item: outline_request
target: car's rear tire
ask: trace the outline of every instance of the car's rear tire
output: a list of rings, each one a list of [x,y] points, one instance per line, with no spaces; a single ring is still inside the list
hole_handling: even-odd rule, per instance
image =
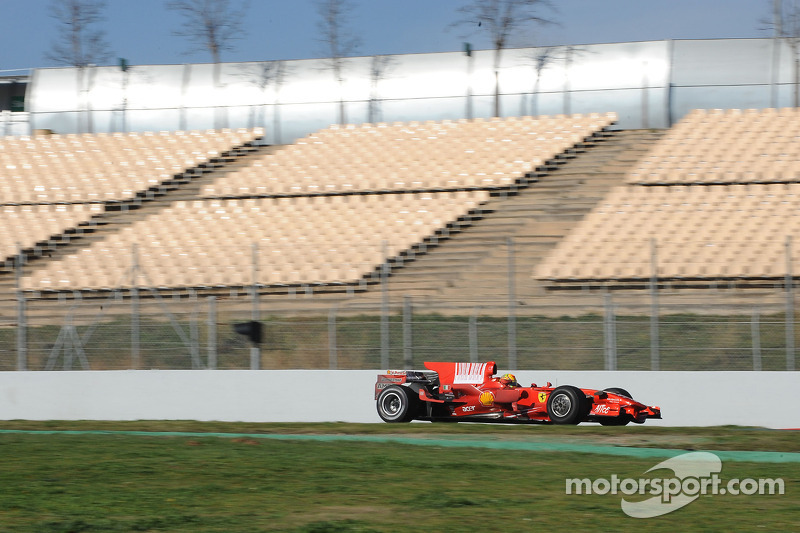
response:
[[[556,424],[577,424],[583,420],[587,414],[590,406],[583,391],[573,386],[566,385],[558,387],[551,392],[547,402],[547,412],[551,421]]]
[[[599,423],[604,426],[624,426],[630,423],[632,420],[630,416],[626,414],[621,414],[615,417],[598,417]],[[620,388],[607,388],[602,391],[633,399],[631,394],[627,390]]]
[[[377,411],[382,420],[389,423],[409,422],[413,419],[416,412],[419,400],[409,388],[397,385],[390,385],[383,390],[379,395],[377,401]]]

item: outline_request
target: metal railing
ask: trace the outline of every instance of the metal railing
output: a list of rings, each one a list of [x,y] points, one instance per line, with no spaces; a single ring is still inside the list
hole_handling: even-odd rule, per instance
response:
[[[108,299],[75,299],[55,304],[30,300],[22,307],[25,318],[22,324],[7,322],[0,330],[0,370],[233,369],[327,368],[340,369],[420,368],[425,360],[481,361],[492,360],[507,369],[642,370],[794,370],[794,322],[788,319],[779,295],[755,305],[662,305],[657,316],[651,316],[649,305],[628,304],[618,295],[598,295],[603,313],[583,313],[584,306],[575,307],[571,316],[556,316],[566,308],[562,305],[525,306],[524,314],[506,315],[507,306],[483,306],[459,313],[455,302],[417,303],[414,299],[349,308],[338,304],[278,309],[273,302],[257,316],[262,326],[262,342],[256,345],[234,330],[234,325],[252,320],[252,302],[246,297],[225,299],[193,293],[178,298],[111,295]]]
[[[786,278],[770,288],[750,289],[707,288],[704,293],[666,286],[653,277],[648,289],[621,291],[591,289],[559,291],[541,298],[520,296],[514,281],[520,279],[515,257],[525,250],[509,241],[507,247],[507,286],[503,294],[485,295],[471,301],[448,298],[401,296],[389,289],[390,267],[379,269],[380,278],[363,299],[356,292],[316,293],[312,286],[284,292],[284,296],[264,295],[264,287],[212,293],[189,289],[167,291],[144,287],[85,293],[61,293],[50,298],[31,298],[16,290],[16,315],[9,304],[0,315],[0,370],[237,369],[343,369],[420,368],[425,360],[478,361],[493,360],[506,369],[644,370],[795,370],[796,335],[794,281],[789,260]],[[255,344],[234,330],[236,323],[261,322],[263,342]]]

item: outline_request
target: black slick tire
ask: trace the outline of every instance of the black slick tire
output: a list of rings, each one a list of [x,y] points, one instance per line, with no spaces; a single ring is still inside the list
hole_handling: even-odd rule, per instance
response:
[[[409,388],[397,385],[390,385],[383,390],[379,395],[376,404],[378,414],[383,421],[390,423],[410,422],[416,413],[419,400]]]

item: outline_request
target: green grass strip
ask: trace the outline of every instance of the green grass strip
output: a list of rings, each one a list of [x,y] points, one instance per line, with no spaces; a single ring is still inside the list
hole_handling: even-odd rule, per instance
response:
[[[478,448],[508,450],[586,453],[643,458],[673,457],[696,450],[660,448],[650,448],[586,444],[575,444],[550,441],[530,442],[511,440],[477,440],[360,435],[278,434],[168,431],[100,430],[30,430],[0,429],[0,434],[63,435],[133,436],[156,437],[217,438],[240,438],[329,442],[366,442],[464,448]],[[702,450],[716,454],[721,460],[757,463],[800,463],[800,453],[759,451]]]

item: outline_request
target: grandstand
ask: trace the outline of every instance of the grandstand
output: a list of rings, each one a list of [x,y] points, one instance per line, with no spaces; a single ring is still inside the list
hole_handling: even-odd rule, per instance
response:
[[[386,254],[395,257],[447,225],[456,223],[489,197],[485,191],[459,193],[374,195],[272,198],[261,199],[180,201],[158,214],[125,227],[107,238],[23,279],[25,290],[110,290],[135,286],[169,289],[185,288],[242,287],[253,284],[253,243],[261,249],[256,274],[258,283],[267,286],[300,285],[323,285],[356,283],[385,262]],[[138,274],[130,270],[134,259],[142,269]]]
[[[177,197],[166,188],[159,208],[88,243],[78,241],[44,264],[31,266],[20,284],[35,297],[47,293],[156,287],[160,289],[241,290],[253,283],[272,288],[301,287],[364,289],[384,264],[403,265],[479,220],[491,194],[507,196],[525,188],[575,148],[598,137],[617,119],[614,113],[564,116],[329,127],[291,145],[257,152],[208,175],[196,198]],[[199,157],[218,161],[234,147],[250,145],[259,132],[239,133],[234,137],[222,131],[221,147],[211,140],[201,141]],[[134,156],[141,139],[180,139],[171,143],[178,151],[162,150],[162,159],[189,153],[181,143],[187,134],[129,136]],[[85,137],[73,147],[82,156],[116,159],[122,151],[106,151],[103,145]],[[52,179],[39,201],[59,202],[61,192]],[[130,198],[124,189],[104,204],[106,210]],[[162,187],[175,176],[156,170],[157,187]],[[207,163],[203,160],[192,160],[191,173]],[[63,236],[74,227],[65,221]],[[253,246],[258,250],[257,265],[253,261]],[[76,170],[66,176],[85,176]]]
[[[666,134],[627,176],[626,183],[614,189],[581,223],[534,272],[534,276],[552,285],[620,284],[645,283],[652,277],[676,283],[692,283],[782,281],[791,274],[790,265],[800,260],[800,250],[788,245],[791,256],[787,259],[787,240],[800,229],[800,176],[797,158],[800,141],[797,108],[754,110],[698,110],[689,114]]]
[[[265,156],[237,172],[219,178],[204,190],[205,197],[221,197],[295,195],[330,193],[465,190],[487,190],[511,187],[552,159],[607,127],[616,119],[596,114],[567,117],[513,117],[506,119],[442,121],[334,126],[303,138],[278,153]]]
[[[546,297],[552,288],[645,288],[655,273],[660,282],[691,285],[781,283],[791,262],[786,262],[787,238],[799,226],[800,174],[795,174],[797,110],[789,109],[694,111],[668,131],[614,131],[615,114],[603,114],[330,126],[283,147],[253,146],[261,130],[204,132],[206,139],[188,132],[5,139],[4,178],[2,250],[9,265],[20,242],[29,256],[53,255],[31,262],[20,284],[31,298],[151,287],[163,291],[196,290],[224,294],[244,292],[256,281],[265,294],[326,293],[369,301],[382,272],[390,272],[389,289],[395,293],[475,305],[508,299],[510,238],[520,247],[513,275],[520,301]],[[104,189],[78,188],[102,158],[128,162],[137,172],[113,172],[118,180]],[[53,168],[65,168],[62,181],[53,178]],[[33,197],[22,181],[42,189]],[[793,261],[800,259],[797,247],[790,247]],[[181,162],[165,170],[167,161]]]
[[[212,161],[218,161],[237,147],[248,146],[263,135],[263,130],[259,128],[254,130],[190,131],[113,134],[45,134],[30,136],[0,138],[0,167],[4,169],[0,179],[3,205],[110,202],[124,202],[155,193],[163,193],[171,181],[202,170]]]
[[[139,134],[48,134],[0,138],[0,261],[8,266],[21,249],[32,255],[41,255],[46,250],[92,231],[107,211],[139,207],[144,200],[166,195],[169,191],[244,151],[263,135],[261,128],[247,131],[166,132]]]

